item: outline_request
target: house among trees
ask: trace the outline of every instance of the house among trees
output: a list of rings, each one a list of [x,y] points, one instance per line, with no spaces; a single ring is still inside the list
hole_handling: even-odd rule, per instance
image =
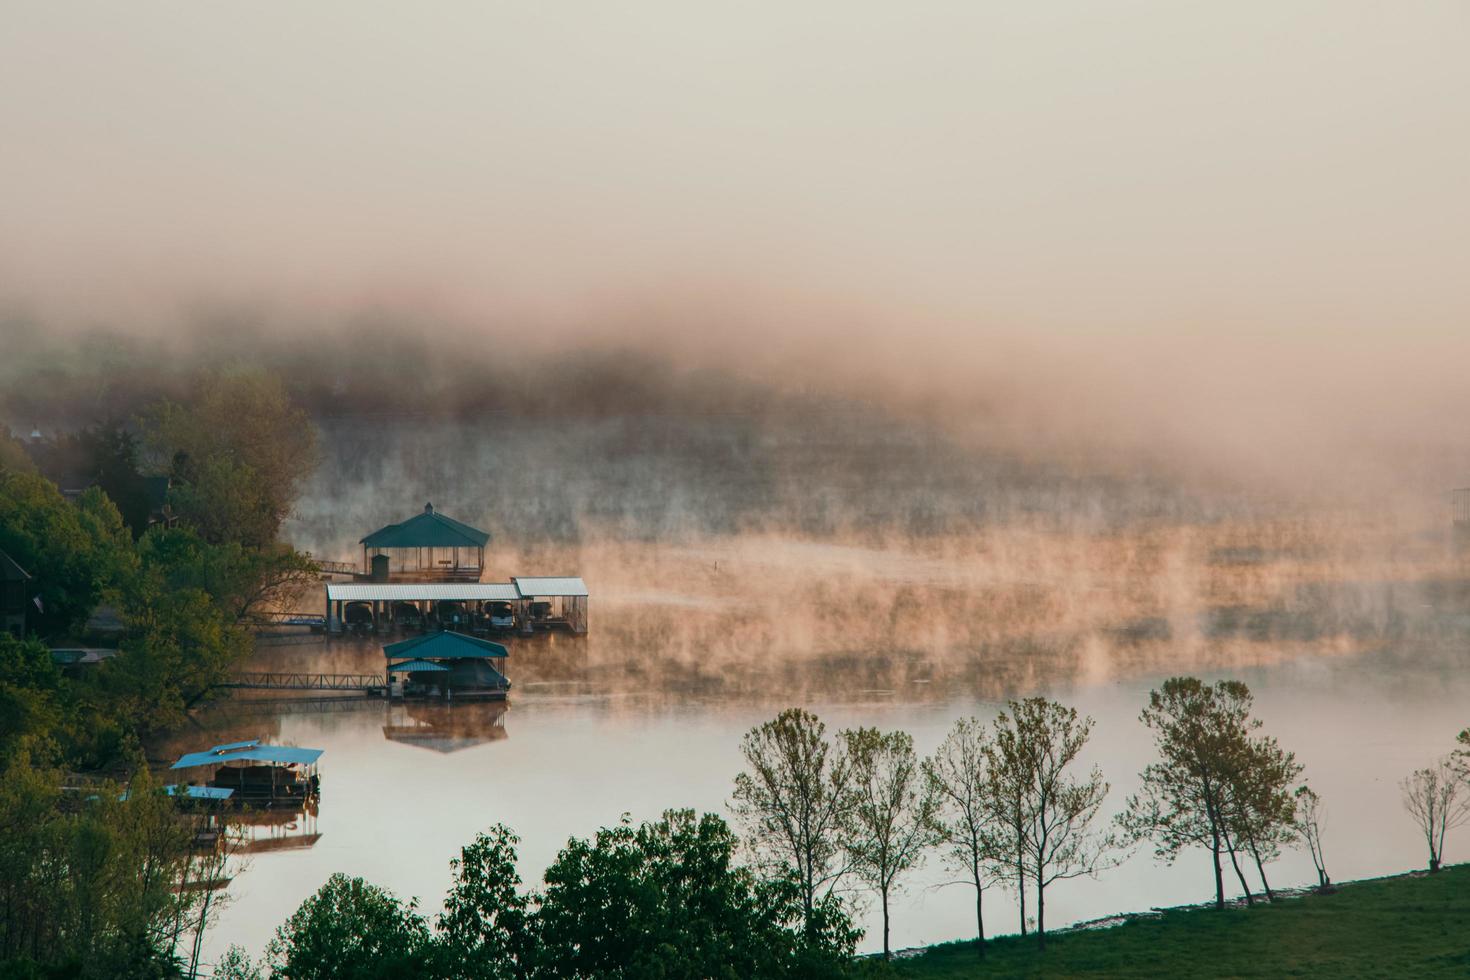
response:
[[[27,614],[30,607],[29,584],[32,577],[4,552],[0,550],[0,628],[18,639],[25,637]]]

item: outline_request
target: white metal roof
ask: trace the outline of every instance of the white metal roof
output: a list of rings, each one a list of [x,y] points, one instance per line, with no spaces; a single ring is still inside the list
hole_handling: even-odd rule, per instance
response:
[[[513,601],[522,597],[513,583],[327,583],[326,587],[327,601],[407,601],[422,600],[445,601]]]
[[[579,577],[521,577],[513,576],[512,580],[521,597],[584,597],[590,595],[585,582]]]

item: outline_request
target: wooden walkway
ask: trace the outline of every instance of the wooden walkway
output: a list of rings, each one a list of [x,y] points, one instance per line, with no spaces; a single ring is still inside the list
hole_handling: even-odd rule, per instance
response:
[[[371,690],[380,690],[385,686],[383,674],[351,674],[284,672],[242,672],[231,675],[220,687],[241,689],[286,690],[359,691],[365,693]]]

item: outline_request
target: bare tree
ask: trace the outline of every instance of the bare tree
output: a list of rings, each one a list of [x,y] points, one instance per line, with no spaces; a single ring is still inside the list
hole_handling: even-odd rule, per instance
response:
[[[960,718],[932,757],[924,763],[926,774],[940,800],[940,814],[936,824],[939,835],[947,846],[946,859],[951,866],[963,872],[974,887],[978,954],[984,956],[986,939],[983,912],[983,892],[987,880],[993,876],[990,866],[995,860],[994,837],[990,830],[991,814],[985,751],[988,740],[986,727],[976,718]]]
[[[1454,759],[1448,756],[1437,761],[1433,766],[1416,771],[1400,783],[1404,805],[1424,836],[1429,852],[1429,871],[1434,874],[1440,869],[1447,831],[1470,820],[1470,795]]]
[[[1295,808],[1295,828],[1301,840],[1305,842],[1319,878],[1319,888],[1327,888],[1330,884],[1330,878],[1326,871],[1321,839],[1322,831],[1326,821],[1326,812],[1319,795],[1308,786],[1302,785],[1294,792]]]
[[[853,801],[843,840],[854,873],[879,894],[883,921],[883,948],[885,960],[890,958],[890,898],[901,875],[922,865],[925,851],[937,842],[935,823],[938,800],[935,790],[926,778],[914,750],[912,737],[904,732],[882,733],[873,728],[861,728],[841,733],[851,768]]]
[[[834,748],[825,738],[825,725],[813,714],[793,707],[747,733],[740,746],[748,768],[736,777],[731,808],[747,829],[750,843],[761,860],[794,868],[803,888],[804,913],[809,924],[819,891],[827,894],[847,869],[842,862],[841,836],[852,805],[850,764],[843,750]]]
[[[1037,697],[1011,703],[995,722],[993,739],[987,749],[987,765],[1007,792],[1021,788],[1019,812],[1023,817],[1018,843],[1022,856],[1023,882],[1028,878],[1036,887],[1036,915],[1038,948],[1045,948],[1045,890],[1057,881],[1092,875],[1109,861],[1116,845],[1111,836],[1095,832],[1091,826],[1109,789],[1096,765],[1078,780],[1070,767],[1076,762],[1090,735],[1092,719],[1080,719],[1075,709]]]

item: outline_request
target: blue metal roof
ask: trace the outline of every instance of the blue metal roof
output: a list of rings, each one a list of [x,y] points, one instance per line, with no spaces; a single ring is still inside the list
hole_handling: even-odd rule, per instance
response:
[[[423,512],[401,523],[388,525],[361,539],[360,543],[369,548],[393,549],[427,547],[484,547],[491,537],[488,533],[435,512],[431,503],[427,504]]]
[[[230,788],[190,785],[182,787],[185,797],[193,799],[226,800],[233,796],[235,790]],[[170,796],[178,796],[180,787],[174,785],[166,785],[163,790]]]
[[[388,672],[447,672],[451,669],[439,664],[417,659],[388,666]]]
[[[501,644],[454,632],[442,631],[426,634],[388,645],[383,648],[386,659],[409,658],[431,660],[498,657],[508,657],[508,649]]]
[[[170,769],[178,769],[221,764],[234,761],[249,761],[285,764],[312,764],[322,755],[324,750],[298,747],[261,745],[257,740],[216,746],[209,750],[183,755]]]

